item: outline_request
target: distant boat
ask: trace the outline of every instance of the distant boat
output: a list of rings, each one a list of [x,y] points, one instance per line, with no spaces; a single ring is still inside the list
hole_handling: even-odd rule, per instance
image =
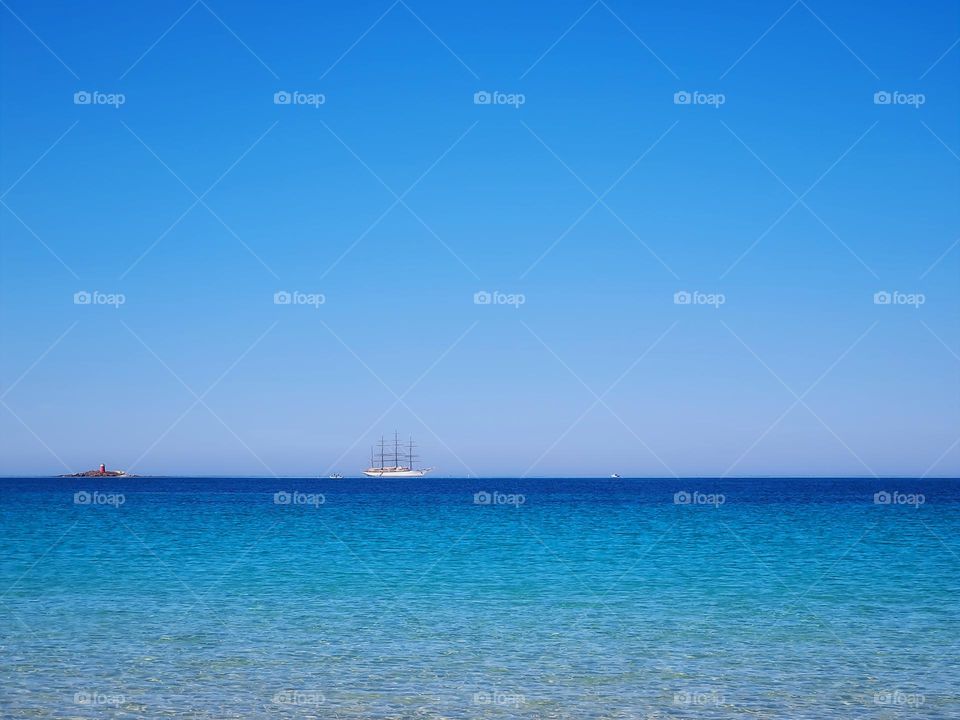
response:
[[[339,473],[334,473],[329,475],[329,479],[343,479],[343,475]]]
[[[614,473],[609,476],[613,479],[620,479],[621,477],[619,474],[615,473]]]
[[[371,454],[370,467],[362,473],[366,476],[373,478],[416,478],[423,477],[434,468],[427,468],[416,469],[414,465],[417,458],[413,451],[415,446],[411,436],[403,452],[399,441],[399,434],[395,430],[394,450],[391,454],[382,436],[376,452],[374,448],[371,448]],[[376,462],[377,457],[379,458],[379,466]]]

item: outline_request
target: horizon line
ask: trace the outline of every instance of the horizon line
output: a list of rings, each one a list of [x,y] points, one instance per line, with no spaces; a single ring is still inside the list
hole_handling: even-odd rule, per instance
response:
[[[528,476],[508,475],[436,475],[431,479],[452,480],[537,480],[542,479],[571,480],[577,479],[588,480],[734,480],[742,479],[799,480],[811,479],[834,480],[960,480],[960,476],[952,475],[816,475],[750,474],[733,476],[705,475],[665,476],[661,475],[644,475],[611,477],[607,475],[532,475]],[[94,476],[86,477],[69,474],[40,474],[34,475],[22,474],[0,475],[0,480],[19,479],[203,479],[265,479],[346,480],[356,479],[386,481],[407,480],[421,480],[425,478],[368,478],[361,475],[346,475],[340,478],[332,478],[321,475],[301,475],[297,474],[283,475],[237,474],[140,474],[132,473],[127,475],[98,477]]]

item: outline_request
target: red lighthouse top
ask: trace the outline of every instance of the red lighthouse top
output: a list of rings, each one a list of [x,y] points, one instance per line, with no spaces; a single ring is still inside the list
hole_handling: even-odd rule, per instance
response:
[[[100,473],[104,473],[106,472],[105,465],[106,464],[101,463],[99,469]]]

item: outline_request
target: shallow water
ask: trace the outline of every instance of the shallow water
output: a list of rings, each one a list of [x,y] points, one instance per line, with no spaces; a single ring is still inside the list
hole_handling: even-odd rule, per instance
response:
[[[960,480],[355,480],[166,478],[162,479],[0,479],[0,643],[0,715],[5,717],[322,718],[728,718],[943,718],[960,716]],[[875,503],[875,492],[892,492],[890,504]]]

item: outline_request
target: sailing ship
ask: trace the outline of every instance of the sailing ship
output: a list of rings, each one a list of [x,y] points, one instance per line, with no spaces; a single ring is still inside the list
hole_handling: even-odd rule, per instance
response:
[[[423,477],[434,468],[422,468],[418,469],[414,467],[417,457],[414,453],[415,446],[411,437],[405,446],[401,445],[398,434],[395,430],[395,435],[392,452],[382,436],[378,445],[371,448],[370,468],[362,472],[365,476],[375,478],[414,478]]]

